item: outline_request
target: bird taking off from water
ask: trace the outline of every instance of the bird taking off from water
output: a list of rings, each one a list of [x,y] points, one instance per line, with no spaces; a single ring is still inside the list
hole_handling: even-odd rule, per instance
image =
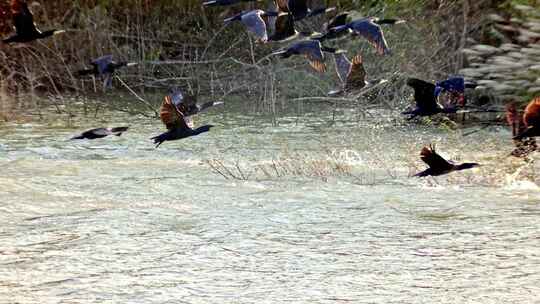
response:
[[[261,0],[213,0],[209,1],[206,1],[201,4],[206,7],[225,6],[233,5],[239,3],[252,2],[259,1]]]
[[[537,150],[537,146],[536,141],[534,137],[525,138],[521,138],[515,139],[518,135],[523,133],[526,129],[523,119],[523,115],[522,111],[518,111],[517,106],[515,102],[512,102],[506,105],[506,120],[512,131],[512,135],[514,143],[516,147],[511,153],[512,156],[519,157],[525,157],[532,152]]]
[[[447,174],[454,171],[458,171],[462,170],[469,169],[480,166],[478,163],[465,163],[456,165],[446,160],[438,154],[436,153],[434,144],[428,147],[424,147],[421,151],[420,155],[423,162],[427,164],[429,168],[413,176],[417,177],[436,176]]]
[[[106,137],[110,135],[120,136],[125,132],[127,131],[129,127],[116,127],[112,128],[97,128],[85,131],[79,135],[72,137],[71,140],[82,139],[88,139],[90,140],[102,138]]]
[[[138,64],[134,62],[115,62],[112,55],[106,55],[93,60],[90,63],[92,67],[88,69],[85,69],[77,71],[77,75],[80,76],[92,75],[97,76],[102,78],[103,82],[103,87],[104,89],[112,87],[112,82],[113,76],[116,70],[123,67],[128,66],[133,66]]]
[[[414,109],[406,111],[401,114],[407,115],[411,115],[409,119],[413,119],[417,116],[429,116],[434,115],[440,113],[457,113],[457,107],[443,107],[439,104],[435,95],[435,84],[422,80],[414,78],[409,78],[406,84],[414,89],[414,98],[416,105]]]
[[[190,115],[196,114],[203,109],[196,106],[193,108],[192,104],[195,104],[194,97],[190,96],[184,96],[180,91],[175,91],[165,97],[160,110],[160,117],[162,122],[166,127],[168,131],[157,136],[151,138],[158,148],[163,142],[168,141],[176,140],[198,135],[209,131],[214,125],[205,125],[198,128],[194,129],[188,125],[187,118]],[[206,108],[209,107],[209,103],[206,103]]]
[[[33,16],[29,9],[27,4],[25,0],[11,0],[11,11],[13,16],[13,20],[16,31],[16,34],[10,37],[2,40],[5,43],[12,43],[16,42],[21,43],[25,43],[33,41],[39,39],[45,38],[65,32],[64,30],[48,30],[43,32],[38,29],[34,23]]]
[[[289,13],[293,16],[295,21],[298,21],[302,19],[311,17],[325,13],[330,12],[335,10],[335,7],[329,8],[323,7],[312,9],[308,7],[308,0],[274,0],[274,1],[278,8],[280,12],[284,12]]]
[[[320,41],[309,39],[293,43],[286,48],[272,53],[272,55],[278,55],[282,58],[288,58],[294,55],[302,55],[306,57],[309,61],[310,65],[317,71],[321,73],[326,72],[326,66],[324,62],[325,57],[323,52],[335,53],[337,50],[333,48],[329,48],[321,45]]]
[[[526,106],[523,116],[524,130],[518,133],[519,134],[513,138],[519,140],[524,138],[528,138],[540,136],[540,97],[536,97]]]

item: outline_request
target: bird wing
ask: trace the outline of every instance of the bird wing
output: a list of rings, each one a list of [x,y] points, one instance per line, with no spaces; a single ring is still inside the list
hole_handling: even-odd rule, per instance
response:
[[[442,171],[451,170],[453,167],[453,165],[447,161],[442,157],[438,154],[436,153],[434,145],[429,147],[425,147],[421,150],[420,157],[421,155],[421,160],[426,163],[429,167],[434,169],[438,171]]]
[[[160,118],[163,123],[167,128],[169,130],[175,129],[186,130],[190,129],[185,120],[183,113],[179,111],[177,107],[173,102],[173,98],[169,95],[165,96],[165,97],[160,109]]]
[[[98,73],[101,75],[106,73],[109,65],[110,64],[112,63],[113,57],[112,55],[106,55],[95,59],[90,63],[94,66],[97,67]]]
[[[334,54],[336,69],[337,74],[342,83],[345,84],[347,80],[349,74],[351,70],[352,63],[349,60],[344,52],[339,52]]]
[[[26,36],[32,33],[39,32],[36,27],[34,23],[33,16],[25,2],[19,0],[11,2],[11,9],[13,13],[13,21],[16,29],[17,35],[22,36]]]
[[[256,11],[252,11],[242,16],[242,23],[246,26],[248,30],[255,34],[258,39],[264,42],[268,41],[268,35],[266,29],[266,24],[261,15],[261,14]]]
[[[524,115],[523,116],[523,120],[527,128],[532,127],[538,128],[540,125],[540,97],[536,97],[529,103],[525,109]]]
[[[361,55],[357,54],[352,60],[352,62],[346,83],[348,87],[359,89],[363,88],[366,84],[365,79],[367,74],[364,67],[363,63],[363,59]]]
[[[323,73],[326,71],[326,66],[324,63],[324,56],[322,52],[320,42],[313,40],[308,40],[299,45],[298,51],[302,54],[306,56],[309,61],[311,66],[318,72]]]
[[[296,31],[294,25],[294,19],[292,15],[290,14],[282,14],[277,17],[275,23],[275,31],[273,37],[272,35],[272,40],[276,41],[283,40],[290,37],[295,35]]]
[[[307,0],[289,0],[288,3],[288,7],[291,13],[294,15],[305,13],[309,12],[308,11]]]
[[[290,12],[289,7],[289,1],[287,0],[275,0],[274,2],[278,8],[280,12]]]
[[[416,102],[417,107],[427,109],[432,109],[438,106],[435,96],[434,97],[435,86],[434,84],[426,81],[414,78],[409,78],[406,84],[414,89],[414,98]]]
[[[368,40],[368,42],[376,48],[378,53],[382,55],[388,54],[390,51],[381,27],[375,23],[370,19],[364,19],[353,22],[351,25],[351,27],[355,32]]]
[[[347,12],[336,15],[333,19],[331,19],[325,26],[325,28],[327,31],[332,28],[339,26],[346,25],[348,22],[349,17],[349,13],[345,13]]]

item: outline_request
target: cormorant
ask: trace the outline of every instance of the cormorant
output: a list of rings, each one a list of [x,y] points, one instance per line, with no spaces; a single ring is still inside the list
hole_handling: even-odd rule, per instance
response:
[[[106,137],[110,135],[120,136],[125,132],[127,131],[129,127],[115,127],[113,128],[97,128],[85,131],[79,135],[72,137],[71,140],[80,139],[87,139],[91,140]]]
[[[412,110],[403,112],[402,114],[407,115],[411,115],[410,119],[411,119],[417,116],[429,116],[434,115],[440,113],[457,113],[457,107],[442,107],[438,102],[435,96],[435,84],[418,79],[414,78],[409,78],[406,84],[414,89],[414,98],[416,103],[416,107]]]
[[[308,0],[274,0],[274,1],[278,8],[280,12],[292,13],[295,21],[298,21],[302,19],[312,17],[321,14],[329,12],[335,10],[335,7],[329,8],[323,7],[314,9],[310,9],[307,4]]]
[[[326,71],[326,66],[324,62],[325,58],[323,52],[335,53],[337,50],[333,48],[329,48],[321,45],[320,41],[316,40],[308,39],[293,43],[286,48],[272,53],[272,55],[278,55],[284,58],[288,58],[294,55],[304,55],[308,59],[311,66],[317,71],[322,73]]]
[[[481,165],[477,163],[465,163],[457,165],[449,162],[436,153],[434,144],[428,147],[424,147],[421,151],[421,160],[427,164],[429,168],[415,175],[415,177],[436,176],[447,174],[454,171],[459,171],[476,167]]]
[[[11,43],[15,42],[24,43],[30,42],[39,39],[41,39],[65,32],[64,30],[50,30],[42,32],[38,29],[34,23],[33,16],[28,7],[26,1],[22,0],[12,0],[11,5],[11,10],[12,12],[14,25],[16,30],[16,34],[10,37],[3,40],[4,43]]]
[[[186,111],[189,109],[188,103],[180,92],[174,92],[174,93],[165,97],[160,110],[160,116],[161,120],[166,127],[168,131],[157,136],[151,138],[158,148],[163,142],[168,141],[176,140],[198,135],[209,131],[214,125],[205,125],[195,129],[191,128],[186,121],[187,115],[182,110]]]
[[[133,66],[137,64],[133,62],[115,62],[112,55],[106,55],[91,61],[92,68],[77,71],[77,75],[81,76],[92,75],[97,76],[102,78],[103,82],[103,89],[112,87],[112,81],[114,72],[118,69],[127,66]]]

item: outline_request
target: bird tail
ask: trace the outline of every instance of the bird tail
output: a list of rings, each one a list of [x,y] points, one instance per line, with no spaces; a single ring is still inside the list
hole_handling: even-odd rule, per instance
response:
[[[406,20],[400,19],[379,19],[374,22],[380,25],[385,24],[390,24],[390,25],[406,23]]]
[[[154,144],[156,144],[155,148],[157,148],[164,142],[170,139],[170,131],[168,131],[166,132],[161,134],[157,136],[151,138],[152,141],[153,139]]]
[[[56,35],[61,34],[66,32],[66,30],[53,30],[53,31],[52,35]]]
[[[196,135],[204,133],[210,131],[211,128],[215,126],[212,125],[205,125],[193,130],[193,134]]]
[[[340,96],[344,93],[344,90],[340,89],[336,90],[333,90],[328,92],[327,95],[331,97],[335,97]]]

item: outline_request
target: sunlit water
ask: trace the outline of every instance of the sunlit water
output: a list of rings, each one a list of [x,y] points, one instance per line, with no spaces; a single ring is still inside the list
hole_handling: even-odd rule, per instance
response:
[[[39,122],[28,124],[8,124],[0,127],[0,303],[514,303],[532,303],[540,300],[540,192],[533,181],[535,177],[518,172],[533,165],[507,157],[512,148],[507,130],[485,130],[463,138],[461,133],[389,119],[371,120],[346,109],[332,126],[328,122],[332,114],[281,117],[275,127],[269,118],[235,114],[216,109],[197,118],[197,123],[212,123],[217,127],[202,136],[164,144],[155,150],[148,138],[163,131],[159,121],[110,115],[93,122],[91,118],[80,120],[71,129],[59,122]],[[281,159],[295,164],[305,160],[336,160],[350,168],[344,174],[325,167],[326,174],[305,173],[266,175],[254,171],[246,180],[226,179],[210,168],[207,160],[220,160],[233,171],[236,163],[246,175],[253,168]],[[418,158],[420,147],[433,141],[444,156],[462,161],[481,161],[481,168],[434,179],[410,178],[410,174],[425,168]],[[123,136],[91,141],[66,141],[73,134],[92,127],[129,124],[133,128]]]

